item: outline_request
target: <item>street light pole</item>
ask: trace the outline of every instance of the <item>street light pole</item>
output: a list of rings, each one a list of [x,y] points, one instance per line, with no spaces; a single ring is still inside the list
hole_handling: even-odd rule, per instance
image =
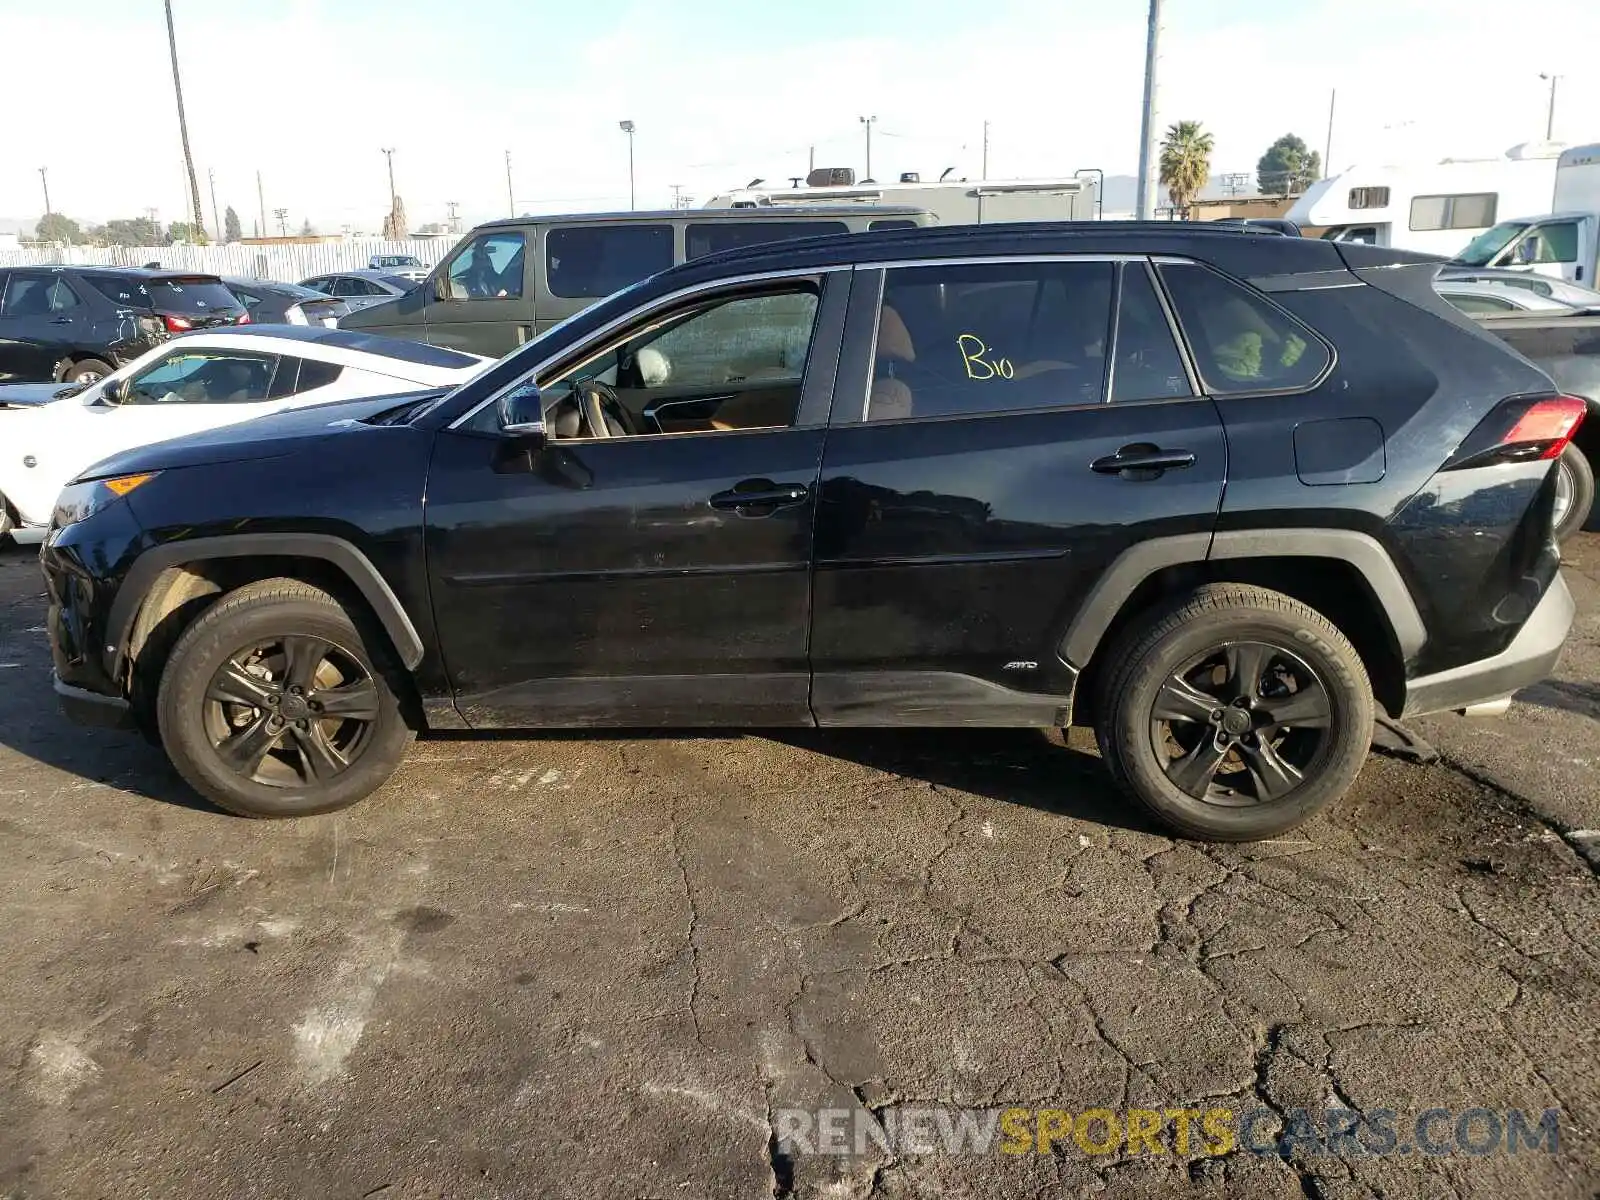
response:
[[[631,120],[621,120],[618,127],[628,136],[628,154],[630,211],[636,208],[635,195],[634,150],[634,137],[636,129],[635,123]]]
[[[512,170],[511,153],[508,148],[505,152],[505,160],[508,201],[508,211],[510,216],[515,217],[515,209],[514,192],[512,178]]]
[[[41,166],[38,170],[41,177],[44,195],[45,213],[47,216],[52,212],[47,179],[47,167]]]
[[[877,115],[871,116],[859,116],[858,121],[865,127],[866,143],[866,151],[865,176],[866,180],[872,180],[871,155],[871,137],[873,124],[878,120]]]
[[[182,147],[187,177],[192,218],[195,224],[203,229],[203,211],[195,168],[189,140],[182,92],[171,0],[165,0],[165,11]]]
[[[381,152],[385,155],[388,169],[388,177],[391,202],[391,213],[395,211],[396,195],[392,159],[395,148],[382,148]]]
[[[1562,79],[1562,75],[1553,73],[1541,73],[1540,78],[1549,82],[1550,86],[1547,116],[1546,142],[1553,140],[1553,129],[1558,80]]]
[[[1136,217],[1140,220],[1150,220],[1153,215],[1153,202],[1155,187],[1151,177],[1156,164],[1153,152],[1156,134],[1157,72],[1161,11],[1161,0],[1149,0],[1147,47],[1136,202]]]
[[[214,168],[208,168],[208,178],[213,210],[213,223],[217,242],[221,244],[225,240],[216,199]]]

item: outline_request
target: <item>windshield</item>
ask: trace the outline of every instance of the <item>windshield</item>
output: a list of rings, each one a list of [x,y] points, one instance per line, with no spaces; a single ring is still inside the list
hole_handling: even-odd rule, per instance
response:
[[[1528,222],[1509,221],[1499,223],[1473,239],[1455,258],[1456,262],[1472,266],[1483,266],[1488,264],[1509,245],[1511,241],[1528,227]]]
[[[236,297],[220,281],[213,279],[182,279],[165,278],[148,281],[151,306],[160,311],[180,313],[201,313],[236,310],[241,307]]]

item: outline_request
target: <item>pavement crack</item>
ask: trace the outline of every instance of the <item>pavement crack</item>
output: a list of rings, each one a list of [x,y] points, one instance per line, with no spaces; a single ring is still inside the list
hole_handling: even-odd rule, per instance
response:
[[[236,1083],[247,1077],[263,1065],[264,1060],[258,1060],[252,1064],[244,1068],[210,1089],[213,1095],[218,1095]]]
[[[1440,757],[1441,764],[1504,798],[1517,813],[1539,825],[1561,842],[1571,851],[1578,862],[1593,876],[1600,880],[1600,856],[1591,857],[1593,851],[1583,844],[1583,839],[1574,836],[1579,831],[1540,811],[1531,799],[1523,795],[1490,773],[1447,753]]]
[[[673,856],[680,878],[688,911],[688,919],[685,931],[685,951],[689,956],[692,969],[692,978],[688,1003],[688,1010],[697,1044],[706,1049],[710,1049],[704,1038],[698,1012],[699,994],[703,983],[698,938],[701,915],[682,848],[682,825],[675,806],[670,816],[670,831]]]

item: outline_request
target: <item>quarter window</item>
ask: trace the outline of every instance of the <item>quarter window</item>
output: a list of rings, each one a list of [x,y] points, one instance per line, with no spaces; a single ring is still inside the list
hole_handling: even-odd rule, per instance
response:
[[[1102,399],[1110,322],[1113,269],[1111,262],[1064,262],[902,267],[887,272],[867,410],[867,420],[956,416],[1098,403]]]
[[[204,351],[171,354],[149,369],[130,380],[125,403],[131,404],[165,404],[182,403],[209,404],[262,402],[269,397],[276,364],[275,356],[238,351]]]
[[[1120,401],[1186,397],[1192,394],[1179,349],[1146,267],[1141,263],[1124,267],[1110,399]]]
[[[686,259],[690,260],[721,251],[800,238],[843,233],[848,232],[848,226],[842,221],[780,221],[750,219],[734,221],[692,223],[686,229]]]
[[[1321,377],[1332,359],[1326,345],[1308,329],[1256,293],[1204,267],[1192,264],[1165,264],[1159,269],[1207,392],[1217,394],[1307,389]]]
[[[1413,231],[1426,231],[1490,227],[1496,223],[1497,193],[1471,193],[1467,194],[1420,196],[1413,199],[1410,212],[1409,228]]]
[[[546,274],[550,294],[564,298],[601,298],[674,265],[673,228],[669,225],[623,223],[604,226],[569,226],[552,228],[546,236]]]
[[[150,307],[150,298],[147,286],[141,281],[133,278],[87,274],[80,277],[87,280],[93,288],[115,304],[146,308]]]
[[[509,231],[481,234],[460,251],[451,262],[443,282],[450,298],[458,300],[520,298],[523,293],[525,242],[523,234]]]

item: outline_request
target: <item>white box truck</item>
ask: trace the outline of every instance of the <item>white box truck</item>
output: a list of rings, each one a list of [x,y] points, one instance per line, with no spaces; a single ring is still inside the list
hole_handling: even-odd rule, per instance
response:
[[[1568,148],[1558,159],[1550,211],[1544,215],[1520,217],[1500,222],[1476,237],[1454,259],[1465,266],[1518,268],[1595,287],[1600,276],[1600,143]]]

